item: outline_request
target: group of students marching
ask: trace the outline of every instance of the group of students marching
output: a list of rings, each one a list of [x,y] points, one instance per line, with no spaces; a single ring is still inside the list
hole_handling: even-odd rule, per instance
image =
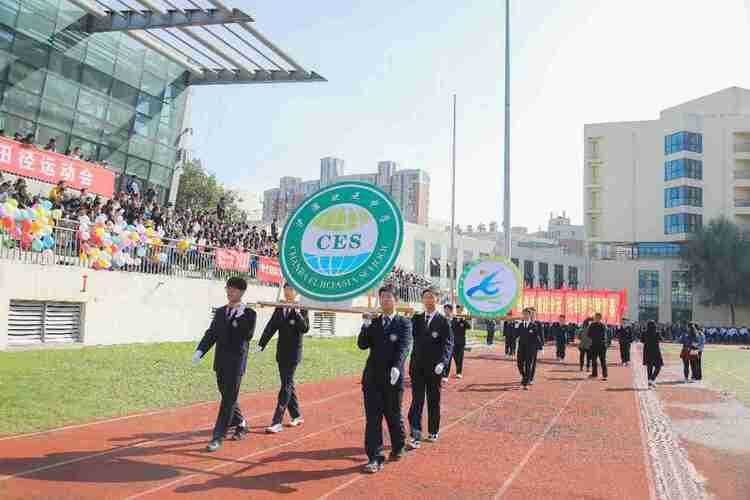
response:
[[[466,333],[470,326],[458,305],[456,317],[450,304],[444,306],[442,315],[437,309],[438,293],[428,288],[421,292],[424,311],[407,318],[396,312],[396,294],[392,286],[383,286],[378,293],[382,314],[365,316],[357,339],[358,348],[370,350],[361,379],[366,419],[365,448],[368,459],[364,472],[373,473],[381,471],[386,461],[383,443],[382,423],[385,418],[391,441],[390,461],[399,461],[406,451],[420,449],[423,440],[434,444],[440,436],[441,389],[450,372],[451,362],[455,361],[457,379],[462,377]],[[248,285],[243,278],[233,277],[226,282],[227,305],[217,309],[210,326],[198,345],[192,363],[198,363],[215,344],[214,366],[221,402],[208,451],[218,451],[230,429],[234,429],[231,439],[240,440],[250,431],[237,401],[256,324],[256,312],[241,301]],[[274,335],[278,333],[276,357],[281,384],[275,412],[266,433],[282,432],[284,415],[289,412],[289,426],[295,427],[304,423],[294,383],[295,372],[302,358],[303,335],[309,331],[308,313],[295,302],[296,290],[286,283],[283,290],[285,306],[275,308],[253,353],[262,352]],[[534,382],[538,354],[544,347],[543,325],[536,321],[534,308],[525,308],[522,321],[516,321],[506,333],[506,356],[516,355],[522,389],[527,390]],[[584,322],[580,337],[580,367],[592,365],[590,378],[598,377],[597,361],[601,364],[603,379],[607,379],[607,334],[599,313]],[[650,321],[642,339],[644,364],[647,368],[649,387],[653,387],[663,363],[656,326]],[[692,323],[688,333],[682,340],[686,382],[691,368],[694,379],[700,379],[700,362],[703,344],[701,331]],[[558,361],[565,358],[565,317],[561,316],[550,329],[556,340]],[[405,374],[407,369],[411,380],[412,401],[408,413],[409,434],[408,441],[402,410]],[[630,344],[633,340],[632,330],[625,326],[618,331],[623,365],[630,363]],[[422,417],[425,401],[427,406],[427,433],[423,434]]]

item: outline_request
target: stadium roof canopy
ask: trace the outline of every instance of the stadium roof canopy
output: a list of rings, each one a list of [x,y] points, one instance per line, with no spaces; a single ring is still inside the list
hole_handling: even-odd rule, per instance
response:
[[[117,31],[123,32],[183,67],[187,72],[187,85],[196,85],[307,82],[327,81],[315,72],[307,70],[252,26],[253,18],[240,10],[227,7],[221,0],[200,0],[208,5],[202,5],[193,0],[68,0],[88,13],[77,24],[67,28],[87,34]]]

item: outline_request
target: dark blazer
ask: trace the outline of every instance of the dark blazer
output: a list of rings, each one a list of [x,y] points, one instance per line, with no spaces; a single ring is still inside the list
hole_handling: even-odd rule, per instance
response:
[[[390,385],[390,369],[394,367],[400,371],[400,377],[395,386],[403,388],[404,378],[404,366],[407,355],[412,342],[412,325],[410,321],[402,316],[396,315],[384,330],[382,316],[373,319],[369,326],[362,326],[358,338],[358,347],[363,350],[370,350],[368,358],[362,376],[362,384]]]
[[[256,317],[255,311],[250,308],[245,308],[243,315],[238,318],[227,319],[226,306],[222,306],[216,310],[214,317],[209,328],[205,333],[197,348],[205,355],[216,343],[213,369],[217,372],[242,376],[245,372],[247,361],[249,342],[253,337],[255,329]]]
[[[602,323],[592,322],[589,328],[589,336],[591,340],[592,344],[592,348],[596,349],[597,348],[601,349],[605,347],[607,339],[606,330],[605,326]]]
[[[660,347],[661,336],[655,328],[653,329],[647,329],[643,334],[642,340],[643,342],[643,365],[649,365],[662,366],[664,364]]]
[[[550,332],[554,339],[558,342],[564,343],[566,340],[566,329],[567,329],[566,325],[562,325],[558,322],[554,322],[550,328]]]
[[[518,324],[516,330],[516,334],[518,338],[518,349],[539,350],[543,345],[543,331],[541,325],[537,322],[531,321],[527,327],[523,321]]]
[[[466,331],[470,328],[470,324],[466,319],[462,318],[456,318],[454,317],[451,321],[450,325],[454,336],[454,344],[456,345],[465,346],[466,342]]]
[[[434,368],[439,362],[447,366],[451,358],[453,346],[453,338],[450,323],[442,314],[436,312],[429,327],[426,323],[426,316],[423,312],[413,315],[412,320],[412,332],[414,340],[414,346],[410,360],[410,368],[416,366]]]
[[[632,343],[634,339],[632,328],[628,326],[624,327],[620,327],[618,330],[619,343],[625,344]]]
[[[264,349],[275,333],[279,332],[279,338],[276,351],[276,361],[281,364],[298,364],[301,360],[303,348],[303,335],[309,331],[309,323],[307,310],[289,309],[289,314],[286,320],[283,316],[283,308],[277,307],[274,311],[264,330],[258,345]]]

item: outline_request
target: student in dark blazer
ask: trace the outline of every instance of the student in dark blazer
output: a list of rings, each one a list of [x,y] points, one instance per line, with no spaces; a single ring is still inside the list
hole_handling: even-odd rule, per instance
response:
[[[533,320],[533,313],[532,308],[525,308],[523,311],[524,319],[516,329],[516,334],[518,338],[517,365],[521,379],[521,384],[524,390],[528,390],[528,385],[533,384],[534,370],[537,356],[541,340],[542,331],[540,325]]]
[[[556,343],[556,358],[559,360],[565,360],[567,337],[567,326],[565,322],[565,315],[559,315],[559,321],[552,324],[550,328],[550,332]]]
[[[436,310],[437,292],[431,289],[425,289],[422,293],[424,312],[416,314],[412,317],[412,330],[414,341],[409,367],[412,386],[412,401],[409,412],[409,419],[411,431],[411,438],[408,444],[410,449],[420,448],[422,436],[422,414],[426,394],[428,413],[428,442],[435,442],[438,438],[440,423],[441,380],[444,368],[450,361],[452,350],[452,337],[450,324],[447,319]]]
[[[374,473],[382,469],[385,459],[383,444],[382,425],[383,417],[386,421],[391,441],[390,461],[398,461],[403,457],[406,437],[404,421],[402,415],[402,404],[404,389],[404,366],[412,339],[412,323],[395,312],[395,291],[389,286],[384,286],[379,291],[379,299],[383,314],[373,319],[366,315],[358,337],[358,348],[370,351],[362,376],[362,384],[366,417],[365,448],[368,458],[368,463],[365,467],[365,472]]]
[[[462,379],[463,364],[466,341],[466,332],[471,328],[469,323],[463,316],[463,308],[460,304],[456,306],[458,317],[454,317],[452,313],[453,309],[451,304],[445,304],[444,309],[446,318],[450,318],[451,329],[453,336],[453,347],[452,358],[456,366],[456,378]],[[450,362],[445,370],[445,377],[449,376],[451,368]]]
[[[608,375],[606,356],[607,348],[607,338],[606,327],[601,321],[602,317],[601,313],[594,314],[594,320],[589,327],[589,337],[591,341],[591,349],[592,371],[589,378],[597,378],[598,374],[598,368],[597,361],[601,362],[602,370],[603,380],[607,381]]]
[[[237,402],[242,379],[246,369],[249,343],[254,334],[256,318],[255,311],[245,306],[241,301],[247,287],[246,281],[238,277],[231,277],[226,284],[228,304],[217,309],[209,328],[205,333],[193,356],[193,363],[197,364],[212,347],[216,345],[213,368],[216,373],[218,387],[221,394],[221,402],[211,441],[206,449],[212,452],[219,449],[229,427],[235,427],[234,439],[241,439],[248,431],[247,425]]]
[[[277,331],[279,335],[276,352],[276,359],[278,366],[281,383],[276,410],[273,416],[271,426],[265,429],[267,433],[277,433],[283,430],[282,424],[284,415],[288,409],[291,419],[290,426],[296,427],[304,422],[295,389],[294,382],[294,375],[298,365],[301,361],[303,348],[303,335],[309,331],[308,311],[295,307],[296,291],[288,282],[283,285],[284,302],[290,303],[290,307],[276,307],[263,332],[257,349],[262,352]]]

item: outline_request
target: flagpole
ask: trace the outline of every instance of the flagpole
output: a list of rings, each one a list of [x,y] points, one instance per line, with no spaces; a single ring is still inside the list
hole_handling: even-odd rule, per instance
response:
[[[506,0],[505,39],[505,127],[504,150],[504,201],[503,220],[504,242],[504,256],[511,259],[511,233],[510,178],[510,25],[509,21],[510,11],[510,0]]]
[[[451,224],[450,245],[449,262],[451,263],[450,268],[450,303],[455,304],[455,281],[457,261],[455,254],[455,195],[456,173],[456,94],[453,94],[453,115],[452,138],[452,183],[451,206]]]

